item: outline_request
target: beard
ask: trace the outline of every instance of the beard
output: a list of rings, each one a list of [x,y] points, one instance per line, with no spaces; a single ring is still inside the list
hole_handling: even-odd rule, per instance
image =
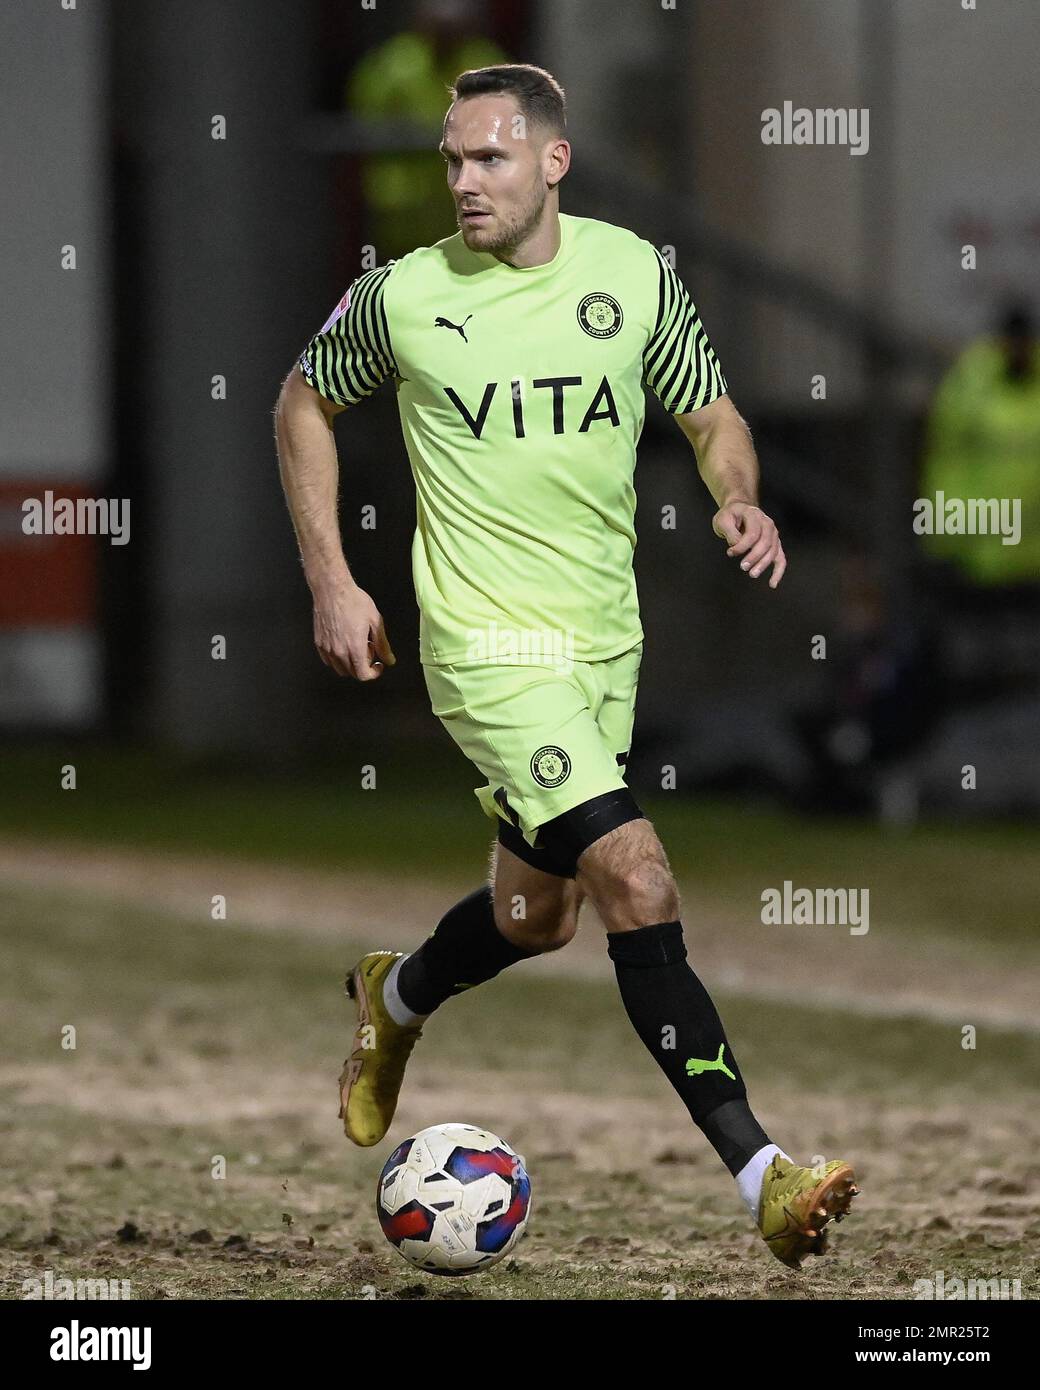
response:
[[[515,250],[535,229],[542,215],[547,194],[545,188],[536,188],[529,201],[506,216],[495,212],[493,226],[468,228],[462,223],[464,242],[470,249],[500,254]]]

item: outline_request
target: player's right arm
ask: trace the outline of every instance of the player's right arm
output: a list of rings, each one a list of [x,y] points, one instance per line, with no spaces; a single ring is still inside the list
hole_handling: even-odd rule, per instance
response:
[[[313,597],[314,641],[322,660],[339,674],[365,681],[376,679],[395,661],[380,613],[370,596],[355,583],[343,552],[338,519],[338,461],[332,425],[336,415],[375,389],[394,369],[381,293],[388,268],[361,276],[349,290],[319,333],[312,338],[282,387],[275,410],[275,430],[280,476],[300,549],[304,572]]]
[[[337,514],[338,461],[331,420],[344,408],[327,401],[306,383],[298,366],[294,366],[280,393],[275,413],[275,432],[281,480],[300,549],[305,576],[312,593],[315,644],[322,660],[339,674],[369,680],[381,676],[384,662],[393,666],[395,660],[385,634],[382,619],[369,595],[356,584],[343,553]],[[370,657],[369,643],[378,659]]]

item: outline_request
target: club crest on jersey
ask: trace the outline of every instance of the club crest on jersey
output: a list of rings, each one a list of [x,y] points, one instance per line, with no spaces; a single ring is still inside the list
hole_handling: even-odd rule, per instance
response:
[[[621,307],[616,299],[604,292],[594,292],[585,296],[580,302],[577,309],[578,321],[583,330],[591,336],[602,339],[614,336],[620,330],[623,320]]]
[[[570,760],[565,751],[556,746],[549,745],[541,748],[532,756],[530,767],[533,778],[542,786],[549,788],[558,786],[566,780],[571,770]]]

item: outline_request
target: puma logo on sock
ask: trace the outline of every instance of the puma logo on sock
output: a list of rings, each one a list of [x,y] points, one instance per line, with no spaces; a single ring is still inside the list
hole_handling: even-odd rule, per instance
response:
[[[718,1055],[714,1061],[696,1058],[688,1058],[685,1064],[688,1076],[696,1076],[708,1071],[717,1070],[722,1072],[732,1080],[736,1080],[735,1075],[722,1060],[725,1044],[720,1044]]]

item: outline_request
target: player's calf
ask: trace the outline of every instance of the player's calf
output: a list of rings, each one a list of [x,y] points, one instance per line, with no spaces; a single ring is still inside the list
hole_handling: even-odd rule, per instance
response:
[[[453,907],[443,917],[430,937],[415,951],[401,958],[387,976],[383,989],[387,1010],[398,1023],[410,1025],[420,1022],[454,994],[490,980],[508,966],[541,952],[507,937],[497,927],[493,887],[484,884]]]
[[[687,961],[678,893],[662,846],[646,818],[620,825],[591,844],[578,859],[578,883],[590,895],[607,927],[607,941],[624,1007],[639,1037],[667,1077],[689,1113],[728,1168],[774,1254],[795,1266],[805,1253],[822,1250],[821,1227],[828,1218],[845,1214],[852,1185],[849,1165],[839,1164],[841,1183],[833,1195],[804,1169],[796,1169],[770,1140],[750,1109],[743,1078],[710,995]],[[784,1203],[776,1198],[796,1190],[800,1202],[797,1227],[778,1221]],[[782,1193],[779,1164],[766,1182],[763,1173],[779,1153],[784,1164]]]

